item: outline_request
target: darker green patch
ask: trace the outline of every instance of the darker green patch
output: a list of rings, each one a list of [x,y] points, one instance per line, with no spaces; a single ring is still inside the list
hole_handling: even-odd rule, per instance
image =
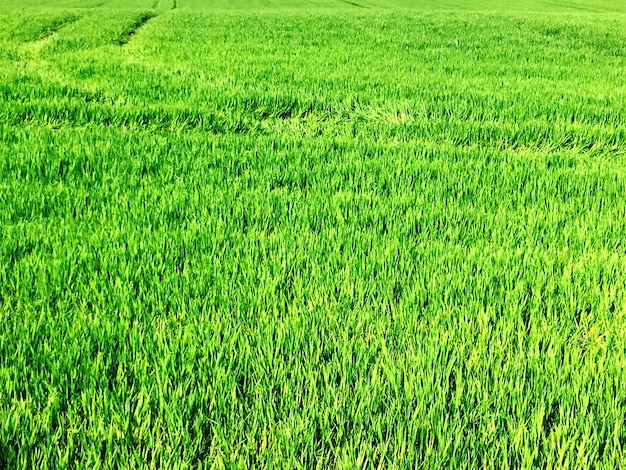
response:
[[[16,28],[12,34],[13,38],[19,42],[25,43],[30,42],[39,41],[51,36],[61,29],[79,20],[80,16],[74,15],[52,16],[42,16],[28,17],[23,21],[21,25]]]
[[[138,31],[141,28],[150,20],[156,16],[156,13],[152,12],[144,12],[138,16],[135,20],[128,28],[123,31],[117,41],[120,46],[123,46],[129,43],[132,38]]]

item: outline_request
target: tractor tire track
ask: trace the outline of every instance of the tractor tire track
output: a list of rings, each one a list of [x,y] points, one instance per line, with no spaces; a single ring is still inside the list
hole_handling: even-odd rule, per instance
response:
[[[352,6],[359,8],[367,8],[367,7],[351,0],[338,0],[339,2],[351,5]]]
[[[152,10],[140,14],[135,20],[120,36],[118,42],[119,46],[123,46],[127,45],[138,32],[151,20],[159,15],[157,11],[160,4],[160,0],[156,0],[153,4]],[[173,0],[173,4],[170,11],[172,11],[178,8],[178,0]]]
[[[118,45],[122,47],[128,44],[135,35],[152,19],[159,15],[155,12],[151,11],[140,14],[135,20],[120,36],[118,41]]]
[[[32,44],[40,43],[44,43],[50,40],[52,36],[59,32],[64,28],[80,20],[82,16],[75,15],[71,15],[66,17],[54,19],[50,24],[39,32],[37,36],[26,42]]]

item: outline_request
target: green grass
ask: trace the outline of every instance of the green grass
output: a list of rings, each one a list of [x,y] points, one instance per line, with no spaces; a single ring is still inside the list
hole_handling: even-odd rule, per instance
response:
[[[609,1],[533,2],[437,2],[367,1],[358,6],[324,0],[304,2],[118,1],[0,2],[0,126],[0,468],[623,468],[626,462],[626,179],[626,7]]]

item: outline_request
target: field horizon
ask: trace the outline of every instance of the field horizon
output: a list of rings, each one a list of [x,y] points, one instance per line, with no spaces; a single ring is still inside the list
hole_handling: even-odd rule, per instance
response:
[[[313,10],[317,8],[330,9],[348,9],[404,11],[408,10],[421,11],[466,11],[521,12],[525,13],[542,12],[562,13],[566,12],[589,13],[595,14],[604,13],[626,13],[626,5],[607,0],[573,0],[561,1],[539,0],[423,0],[419,1],[407,0],[306,0],[298,2],[291,0],[270,0],[262,2],[255,0],[126,0],[24,0],[19,2],[12,0],[2,0],[0,4],[3,8],[34,9],[45,7],[59,9],[135,9],[170,10],[174,9],[215,11],[232,10],[245,10],[255,12],[261,12],[276,9],[296,9]]]
[[[283,0],[124,0],[0,1],[0,165],[0,468],[495,468],[624,468],[626,459],[626,4],[600,0],[534,1]]]

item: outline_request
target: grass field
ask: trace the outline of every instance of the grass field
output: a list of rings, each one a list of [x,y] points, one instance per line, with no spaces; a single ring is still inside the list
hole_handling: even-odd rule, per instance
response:
[[[428,468],[626,468],[626,3],[606,0],[512,1],[311,0],[206,0],[0,0],[0,313],[0,468]]]

